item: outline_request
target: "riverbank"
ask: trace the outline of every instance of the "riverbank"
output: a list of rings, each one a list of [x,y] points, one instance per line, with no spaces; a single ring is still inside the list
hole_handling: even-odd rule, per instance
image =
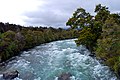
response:
[[[120,80],[120,15],[119,13],[115,13],[111,12],[107,6],[101,4],[97,4],[94,10],[95,14],[94,17],[91,13],[87,12],[84,8],[78,8],[68,20],[67,25],[74,29],[77,28],[82,28],[81,33],[80,31],[80,36],[79,36],[77,41],[76,39],[76,43],[79,47],[79,45],[84,45],[92,52],[90,53],[94,52],[97,58],[98,59],[102,60],[105,65],[109,66],[112,71],[114,71],[114,72],[118,77]]]
[[[51,27],[50,28],[44,27],[26,27],[17,25],[9,24],[0,23],[0,32],[1,30],[0,37],[0,62],[6,61],[7,60],[14,56],[18,55],[21,51],[29,49],[41,44],[46,43],[53,41],[68,39],[72,38],[76,38],[78,35],[78,31],[76,30],[67,29],[67,30],[60,28],[56,29]]]
[[[103,65],[99,63],[99,61],[94,58],[93,58],[89,56],[90,52],[83,46],[82,45],[78,47],[76,45],[73,39],[71,40],[64,40],[56,41],[40,45],[41,46],[37,46],[27,51],[23,51],[21,55],[18,56],[7,64],[7,65],[3,67],[0,71],[3,72],[17,70],[19,71],[19,77],[16,78],[23,80],[28,80],[57,80],[61,75],[65,73],[69,73],[71,74],[70,79],[71,77],[71,80],[79,79],[84,80],[90,79],[91,80],[98,80],[96,79],[105,80],[115,80],[117,79],[115,75],[112,71],[110,71],[109,67]]]

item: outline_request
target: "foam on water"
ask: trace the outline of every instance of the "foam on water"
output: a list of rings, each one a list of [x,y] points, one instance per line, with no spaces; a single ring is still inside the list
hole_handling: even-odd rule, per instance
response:
[[[3,75],[1,73],[0,76],[0,80],[2,80]]]
[[[64,73],[68,72],[72,74],[71,79],[72,80],[109,80],[115,80],[117,79],[113,73],[111,72],[107,66],[104,66],[97,61],[98,60],[91,58],[93,57],[87,56],[91,53],[83,46],[81,46],[77,47],[74,41],[75,40],[61,40],[63,41],[58,41],[45,44],[46,45],[42,45],[35,47],[35,48],[28,51],[24,51],[21,55],[7,65],[5,71],[10,70],[12,70],[17,69],[20,73],[20,77],[15,79],[16,80],[53,80],[57,80],[59,75],[60,75],[63,73]]]
[[[22,80],[24,79],[16,78],[13,80]]]

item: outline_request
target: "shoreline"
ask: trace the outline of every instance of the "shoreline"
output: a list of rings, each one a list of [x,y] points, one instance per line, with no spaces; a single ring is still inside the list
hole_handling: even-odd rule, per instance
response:
[[[16,58],[14,57],[21,55],[22,52],[27,51],[41,45],[44,44],[56,41],[64,40],[75,39],[77,38],[68,38],[66,39],[54,40],[52,41],[43,43],[32,47],[27,49],[24,49],[19,52],[18,53],[17,55],[13,56],[5,61],[1,62],[0,63],[0,67],[4,66],[5,65],[12,60]]]

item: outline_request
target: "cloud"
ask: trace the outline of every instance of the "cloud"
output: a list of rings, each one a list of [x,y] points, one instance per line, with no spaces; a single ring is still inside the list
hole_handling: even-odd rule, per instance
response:
[[[24,15],[28,18],[23,21],[27,23],[25,24],[32,25],[36,25],[34,26],[42,25],[46,26],[61,27],[66,27],[66,25],[65,25],[67,21],[72,15],[75,10],[80,7],[82,7],[86,9],[87,11],[92,13],[93,15],[94,9],[96,4],[103,3],[102,0],[44,0],[44,5],[39,7],[37,11],[29,12],[28,12],[24,14]]]
[[[93,14],[94,14],[94,11],[95,5],[100,4],[105,5],[109,7],[110,11],[115,12],[120,12],[120,6],[119,8],[120,2],[119,0],[9,0],[0,0],[0,11],[1,9],[0,16],[0,21],[5,22],[15,23],[28,26],[30,25],[35,26],[41,26],[39,25],[45,26],[62,27],[66,27],[65,24],[70,17],[71,17],[73,13],[77,8],[81,7],[85,9],[89,12]]]
[[[41,1],[39,0],[0,0],[0,21],[2,22],[6,22],[18,24],[24,24],[23,18],[24,20],[26,16],[22,15],[24,12],[34,11],[37,10],[37,7],[42,5],[43,4],[42,0]]]
[[[34,24],[37,25],[43,25],[57,27],[65,27],[65,24],[66,22],[72,14],[74,10],[75,10],[78,4],[79,6],[79,4],[75,2],[77,1],[70,1],[66,0],[68,1],[49,0],[45,0],[46,2],[44,6],[39,7],[39,10],[33,12],[29,12],[25,13],[25,16],[29,17],[26,19],[25,20],[26,23],[30,25]],[[76,6],[72,6],[75,5],[76,5]]]

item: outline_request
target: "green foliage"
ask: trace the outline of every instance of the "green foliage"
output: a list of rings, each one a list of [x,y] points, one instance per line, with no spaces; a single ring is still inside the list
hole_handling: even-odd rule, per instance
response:
[[[109,14],[109,13],[108,9],[105,14],[104,10],[102,14],[100,12],[98,15],[97,13],[97,18],[99,14],[101,14],[102,18],[105,18],[100,22],[104,23],[102,27],[102,29],[101,38],[97,40],[97,43],[98,47],[96,49],[96,53],[97,57],[103,60],[105,60],[105,64],[109,66],[110,66],[111,69],[115,72],[117,76],[120,76],[119,73],[120,75],[120,66],[119,62],[120,62],[119,60],[120,52],[119,48],[120,50],[120,26],[119,22],[120,20],[120,16],[117,14]],[[103,8],[101,11],[105,9],[105,7],[101,7]],[[103,13],[104,15],[102,15]]]
[[[23,27],[20,29],[13,26],[15,25],[7,24],[7,26],[8,30],[9,29],[11,30],[2,31],[2,34],[1,32],[0,35],[0,62],[4,61],[12,57],[13,56],[17,55],[21,50],[28,49],[41,44],[44,43],[50,42],[51,41],[65,39],[74,38],[78,36],[77,33],[79,31],[71,30],[66,30],[59,28],[60,29],[55,29],[51,27],[49,28],[43,27],[37,28],[39,27]],[[7,27],[4,25],[2,26],[5,26],[1,29],[3,30],[4,27]],[[8,27],[9,25],[10,27],[10,28]],[[77,34],[72,34],[75,33]]]
[[[76,42],[78,46],[81,45],[85,45],[91,52],[95,51],[95,54],[97,58],[103,60],[105,64],[109,66],[116,74],[119,78],[120,76],[120,14],[111,14],[107,7],[100,4],[98,4],[95,9],[96,15],[94,16],[92,16],[88,13],[82,8],[77,9],[74,13],[72,17],[70,18],[66,24],[67,25],[71,26],[71,28],[77,28],[81,27],[82,31],[81,29],[80,34],[78,38],[75,42]]]
[[[11,31],[6,31],[8,32],[3,33],[1,37],[4,41],[9,41],[10,42],[14,40],[15,36],[15,32]]]
[[[102,31],[102,27],[101,22],[95,20],[92,15],[89,14],[91,13],[87,13],[83,8],[78,8],[74,13],[72,17],[70,18],[66,24],[67,25],[72,26],[70,27],[74,29],[75,28],[81,28],[82,30],[80,33],[80,35],[78,39],[79,40],[74,41],[78,44],[76,45],[81,45],[81,44],[86,46],[91,52],[94,50],[94,46],[96,45],[97,40],[100,36]]]
[[[118,58],[119,57],[112,57],[114,58],[110,58],[105,61],[106,65],[107,64],[113,71],[114,69],[113,65],[115,65]]]
[[[89,28],[92,22],[92,16],[88,13],[82,8],[78,8],[74,13],[72,17],[70,18],[66,24],[67,26],[71,26],[71,28],[83,28],[88,26]]]
[[[99,5],[96,5],[95,11],[97,14],[95,17],[95,18],[96,21],[100,21],[102,25],[104,23],[110,14],[110,10],[109,12],[108,7],[104,6],[101,5],[101,4],[97,4]]]
[[[118,56],[120,56],[120,49],[119,51],[120,47],[120,26],[113,17],[110,16],[105,22],[105,24],[103,26],[102,31],[103,31],[101,35],[102,37],[100,40],[99,38],[97,43],[98,47],[96,49],[96,54],[98,58],[99,56],[99,58],[107,60],[106,64],[111,67],[112,70],[114,70],[117,76],[120,74],[119,69],[120,69],[119,58]]]
[[[96,37],[96,34],[92,34],[91,29],[89,28],[85,29],[84,29],[79,33],[81,34],[79,38],[78,36],[78,38],[75,42],[79,45],[82,44],[80,45],[84,44],[91,52],[92,50],[92,48],[94,44],[95,46],[94,41]]]
[[[114,70],[118,78],[119,77],[120,79],[120,74],[119,76],[120,70],[120,62],[116,62],[114,66],[113,65],[114,69]]]

